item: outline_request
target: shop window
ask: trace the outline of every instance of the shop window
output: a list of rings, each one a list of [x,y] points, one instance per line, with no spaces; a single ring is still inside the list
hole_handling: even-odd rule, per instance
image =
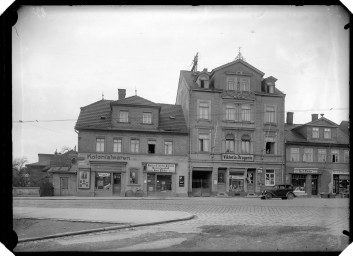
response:
[[[274,170],[266,170],[265,175],[265,185],[267,186],[271,186],[275,185],[275,174]]]
[[[96,172],[95,181],[95,188],[101,190],[110,190],[111,188],[111,173],[103,172]]]
[[[152,113],[146,112],[144,113],[143,114],[143,123],[146,124],[151,124],[152,122]]]
[[[138,170],[136,169],[130,169],[129,183],[132,184],[138,184]]]
[[[114,139],[113,142],[113,152],[117,153],[122,152],[122,139]]]
[[[167,155],[171,155],[172,153],[173,143],[171,142],[165,142],[165,154]]]
[[[156,175],[156,191],[159,192],[163,192],[172,191],[172,176],[170,175]]]
[[[244,192],[244,179],[235,175],[230,175],[229,184],[229,190],[233,192]]]
[[[290,151],[290,161],[294,162],[298,162],[299,160],[299,148],[291,148]]]
[[[131,139],[130,149],[132,153],[138,153],[139,151],[139,140],[137,139]]]
[[[104,152],[104,148],[105,140],[104,138],[97,138],[96,141],[96,152]]]
[[[128,121],[128,113],[130,112],[126,111],[120,111],[119,114],[119,122],[123,122],[127,123]]]
[[[331,129],[329,128],[324,128],[324,138],[327,139],[331,139]]]
[[[155,154],[155,151],[156,141],[148,141],[148,153],[151,154]]]
[[[349,191],[350,182],[349,175],[335,175],[337,174],[333,175],[334,183],[333,189],[333,193],[339,194],[340,193],[348,193]]]
[[[304,148],[304,152],[303,159],[304,162],[313,162],[313,149],[311,148]]]
[[[292,185],[294,190],[297,191],[301,191],[305,192],[305,187],[306,175],[293,174],[292,177]]]
[[[318,149],[318,162],[326,162],[327,154],[325,149]]]
[[[339,162],[339,151],[337,150],[332,150],[331,152],[332,158],[332,162]]]
[[[319,138],[319,128],[314,128],[316,127],[312,128],[312,138]]]
[[[209,150],[209,134],[199,134],[199,140],[198,138],[199,144],[199,151],[202,152],[208,152]]]
[[[224,184],[225,182],[225,172],[223,171],[219,171],[218,174],[218,184]]]

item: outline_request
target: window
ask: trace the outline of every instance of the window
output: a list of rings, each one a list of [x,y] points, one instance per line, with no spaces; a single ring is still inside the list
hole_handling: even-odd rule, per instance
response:
[[[218,183],[224,184],[225,182],[225,172],[223,171],[219,171],[218,174]]]
[[[151,124],[152,122],[152,113],[145,112],[144,114],[143,112],[143,123],[146,124]]]
[[[312,138],[319,138],[319,128],[312,128]]]
[[[95,188],[97,189],[106,190],[110,190],[111,186],[111,173],[105,172],[96,172],[95,183]]]
[[[199,140],[198,138],[199,144],[199,151],[202,152],[208,152],[209,150],[209,135],[207,134],[199,134]]]
[[[128,122],[128,111],[120,111],[119,120],[119,122]]]
[[[250,148],[251,144],[250,146],[250,135],[246,134],[244,134],[243,136],[242,134],[241,141],[241,152],[244,153],[250,153],[251,149]]]
[[[290,151],[290,161],[297,162],[299,161],[299,148],[291,148]]]
[[[311,148],[304,148],[304,152],[303,159],[304,162],[313,162],[313,149]]]
[[[265,185],[267,186],[271,186],[275,185],[275,175],[274,170],[266,170],[265,177]]]
[[[130,169],[130,173],[129,180],[130,184],[138,184],[138,169]]]
[[[236,84],[237,80],[236,77],[228,77],[227,80],[227,89],[230,90],[236,90]]]
[[[131,146],[130,148],[132,153],[138,153],[139,151],[139,140],[137,139],[131,139]]]
[[[337,150],[331,150],[332,160],[332,162],[339,162],[339,151]]]
[[[349,163],[349,151],[348,150],[344,150],[344,161],[345,163]]]
[[[172,154],[172,142],[165,142],[165,154],[168,155]]]
[[[301,191],[305,192],[305,185],[306,179],[306,175],[297,174],[293,174],[292,177],[292,184],[295,191]]]
[[[241,107],[241,113],[242,121],[250,121],[250,115],[251,109],[249,104],[243,104]]]
[[[266,106],[265,111],[265,123],[275,123],[276,121],[276,117],[275,119],[276,114],[276,110],[275,106]]]
[[[200,102],[199,105],[199,118],[202,119],[209,119],[209,103],[207,102]]]
[[[327,139],[331,139],[331,129],[329,128],[324,128],[324,138]]]
[[[250,91],[250,79],[248,78],[240,78],[240,90],[243,91]]]
[[[325,149],[318,149],[318,162],[326,162],[327,154]]]
[[[275,144],[274,142],[266,142],[266,147],[265,151],[266,149],[266,154],[274,154]]]
[[[104,152],[104,148],[105,140],[104,138],[97,138],[96,141],[96,152]]]
[[[230,134],[229,133],[226,137],[226,152],[234,152],[234,135]]]
[[[209,88],[208,80],[200,79],[200,88],[207,88],[205,89]]]
[[[149,154],[153,154],[155,153],[155,149],[156,141],[152,140],[149,140],[148,143],[148,152]]]
[[[226,120],[230,121],[234,121],[235,119],[235,105],[233,104],[227,104],[226,107]]]
[[[120,139],[114,139],[113,142],[113,152],[117,153],[118,151],[118,153],[122,152],[122,140]]]

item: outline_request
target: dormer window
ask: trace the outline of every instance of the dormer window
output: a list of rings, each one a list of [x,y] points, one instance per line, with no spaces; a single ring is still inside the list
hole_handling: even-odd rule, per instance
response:
[[[198,86],[201,88],[208,89],[209,87],[209,81],[207,76],[206,75],[202,75],[204,76],[199,77],[197,81]]]
[[[274,84],[271,83],[267,83],[265,87],[265,92],[268,93],[274,93]]]
[[[327,139],[331,139],[331,129],[329,128],[324,128],[324,138]]]

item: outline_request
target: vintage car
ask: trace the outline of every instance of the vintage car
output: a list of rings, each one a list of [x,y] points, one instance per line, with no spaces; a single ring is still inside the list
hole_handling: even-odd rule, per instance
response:
[[[293,191],[293,186],[288,184],[279,184],[281,185],[276,185],[272,188],[268,188],[263,191],[261,197],[261,199],[281,198],[284,199],[292,199],[296,196]]]

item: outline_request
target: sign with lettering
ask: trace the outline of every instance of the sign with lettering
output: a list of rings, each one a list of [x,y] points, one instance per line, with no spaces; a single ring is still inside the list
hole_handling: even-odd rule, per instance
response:
[[[147,164],[147,171],[150,172],[175,172],[175,164]]]
[[[184,187],[184,176],[179,176],[179,187]]]
[[[254,161],[254,155],[248,155],[232,154],[222,154],[222,160],[239,161]]]
[[[336,175],[349,175],[349,174],[348,170],[333,170],[332,173]]]
[[[130,156],[126,156],[117,154],[112,154],[92,153],[79,153],[78,156],[78,166],[81,167],[88,167],[89,165],[89,160],[90,162],[99,161],[116,162],[119,161],[128,161],[130,160]]]
[[[294,168],[294,173],[307,174],[317,174],[318,172],[318,168]]]

